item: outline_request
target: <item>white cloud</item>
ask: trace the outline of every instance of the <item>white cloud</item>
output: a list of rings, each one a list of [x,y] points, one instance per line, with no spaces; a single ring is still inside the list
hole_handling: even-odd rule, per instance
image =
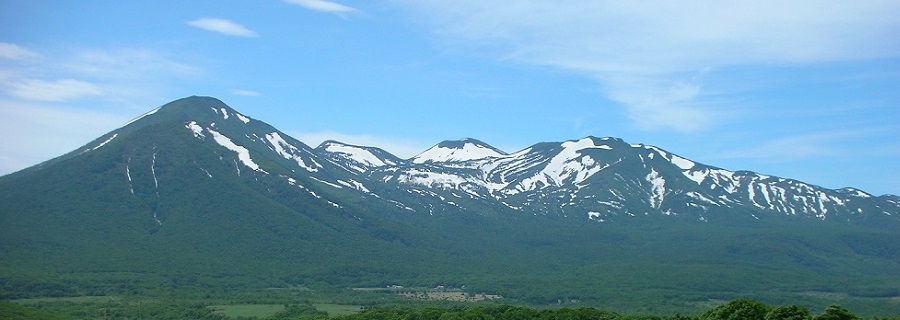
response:
[[[89,77],[120,80],[137,79],[145,80],[163,75],[174,76],[187,76],[199,74],[200,70],[196,67],[174,60],[161,51],[136,48],[118,48],[116,49],[87,49],[76,51],[68,56],[59,58],[61,62],[59,67],[71,73]]]
[[[94,96],[103,94],[100,87],[92,83],[71,79],[65,79],[53,81],[47,81],[31,79],[27,79],[21,81],[8,84],[7,92],[12,95],[21,99],[36,101],[51,101],[55,102],[68,101],[88,96]]]
[[[119,48],[113,49],[83,48],[68,50],[55,50],[50,53],[32,52],[38,59],[0,60],[0,134],[16,138],[0,141],[0,174],[12,172],[68,152],[121,125],[134,116],[175,95],[181,95],[178,81],[186,78],[193,81],[203,70],[172,59],[165,51],[140,48]]]
[[[262,95],[260,93],[256,91],[246,90],[236,89],[238,90],[232,90],[232,94],[243,96],[244,96],[254,97]]]
[[[243,37],[256,37],[257,35],[255,32],[241,25],[225,19],[215,18],[203,18],[195,20],[189,21],[188,24],[195,27],[209,31],[220,33],[225,35]]]
[[[449,47],[478,50],[492,57],[526,64],[550,67],[584,75],[598,81],[606,97],[625,106],[636,127],[682,131],[703,130],[717,121],[716,107],[708,104],[709,89],[716,84],[696,79],[698,74],[736,67],[803,65],[900,56],[900,21],[894,13],[900,12],[900,2],[892,1],[839,2],[835,1],[639,1],[555,1],[521,0],[511,1],[437,0],[431,1],[395,0],[429,28]]]
[[[361,146],[377,147],[389,152],[394,155],[401,158],[407,159],[417,155],[433,145],[433,143],[425,143],[404,139],[400,139],[376,136],[364,134],[358,135],[346,134],[330,131],[323,132],[287,132],[293,137],[303,142],[312,147],[315,147],[327,140],[334,140],[349,144]]]
[[[171,90],[172,82],[184,79],[194,79],[203,73],[201,69],[172,59],[163,51],[141,48],[120,48],[112,49],[90,48],[62,51],[52,55],[32,52],[38,59],[9,61],[0,67],[0,95],[34,101],[67,101],[88,97],[96,97],[122,105],[128,101],[144,101],[153,100]]]
[[[38,56],[38,54],[34,52],[17,45],[9,43],[4,42],[0,42],[0,57],[13,60],[19,60]]]
[[[284,0],[285,3],[296,5],[309,9],[317,11],[333,13],[351,13],[358,12],[358,10],[354,8],[334,2],[322,0]]]
[[[14,172],[61,155],[83,145],[126,122],[130,116],[73,107],[62,108],[41,103],[27,103],[4,100],[0,100],[0,134],[6,137],[16,137],[12,139],[0,139],[0,175]]]

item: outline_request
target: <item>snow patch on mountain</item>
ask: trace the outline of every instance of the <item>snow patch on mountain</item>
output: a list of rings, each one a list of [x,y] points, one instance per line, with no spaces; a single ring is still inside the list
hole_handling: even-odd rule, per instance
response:
[[[248,149],[242,146],[236,144],[229,138],[214,130],[208,128],[207,130],[212,134],[214,140],[220,145],[234,152],[238,153],[238,158],[241,162],[243,164],[253,170],[265,173],[268,173],[261,169],[259,165],[253,161],[251,157]]]
[[[196,123],[195,121],[192,121],[185,125],[187,129],[191,130],[195,137],[200,138],[205,138],[205,136],[203,133],[203,128]]]
[[[344,188],[342,186],[337,184],[326,181],[312,176],[310,176],[311,179],[318,182],[325,184],[334,188],[340,189]]]
[[[250,122],[250,119],[244,116],[239,113],[235,112],[234,115],[241,121],[246,124]]]
[[[289,143],[284,139],[281,136],[278,132],[273,132],[265,135],[265,138],[269,143],[275,152],[286,159],[294,160],[300,167],[310,172],[317,172],[321,165],[311,159],[312,165],[307,164],[305,160],[300,155],[300,149]]]
[[[681,169],[684,170],[688,170],[692,169],[695,165],[695,163],[691,161],[673,154],[670,160],[670,161]]]
[[[412,163],[420,164],[428,162],[457,162],[504,156],[504,154],[493,148],[474,139],[468,139],[460,141],[446,141],[432,147],[412,159]]]
[[[655,169],[651,169],[651,171],[645,178],[651,185],[651,193],[650,202],[652,207],[658,209],[660,208],[665,196],[665,181]]]
[[[611,150],[610,146],[602,145],[596,145],[591,137],[575,141],[569,141],[562,143],[563,150],[553,158],[542,171],[545,176],[551,178],[554,185],[560,185],[566,180],[574,176],[572,183],[577,184],[581,183],[594,174],[603,169],[594,159],[587,155],[583,155],[582,151],[589,149],[594,149]]]
[[[151,115],[155,113],[161,109],[161,107],[158,107],[131,120],[127,122],[123,125],[123,127],[135,122],[147,116]]]
[[[397,165],[394,161],[380,158],[367,149],[362,147],[354,146],[333,142],[324,142],[324,150],[338,155],[351,161],[350,167],[354,170],[359,172],[363,172],[373,167],[379,167],[389,165]]]
[[[612,148],[606,145],[597,145],[592,138],[585,138],[577,141],[566,141],[561,144],[563,149],[549,160],[545,166],[537,173],[520,181],[513,189],[519,192],[529,191],[549,186],[561,186],[567,183],[579,185],[598,172],[609,166],[609,164],[603,164],[592,157],[582,152],[589,149],[612,150]]]
[[[836,190],[841,193],[856,197],[863,198],[872,198],[872,195],[857,189],[849,187]]]
[[[354,180],[345,181],[343,180],[337,180],[338,183],[345,186],[349,188],[355,189],[362,192],[366,193],[370,193],[372,192],[361,183]]]
[[[110,137],[96,146],[91,149],[92,151],[95,150],[96,150],[102,147],[110,142],[118,136],[118,133],[115,133]]]
[[[469,181],[457,175],[422,171],[416,170],[408,170],[400,175],[398,178],[398,182],[409,184],[426,186],[431,188],[454,189],[463,184]]]

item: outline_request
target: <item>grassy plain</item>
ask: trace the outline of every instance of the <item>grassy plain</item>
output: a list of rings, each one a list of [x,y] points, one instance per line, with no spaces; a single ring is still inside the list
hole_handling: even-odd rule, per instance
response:
[[[317,309],[321,311],[327,312],[331,316],[336,316],[354,314],[359,312],[363,310],[363,307],[358,305],[333,304],[325,303],[314,303],[313,306]]]
[[[214,305],[209,307],[216,314],[222,315],[230,318],[243,317],[265,318],[270,317],[281,311],[285,310],[284,304],[237,304],[235,305]]]

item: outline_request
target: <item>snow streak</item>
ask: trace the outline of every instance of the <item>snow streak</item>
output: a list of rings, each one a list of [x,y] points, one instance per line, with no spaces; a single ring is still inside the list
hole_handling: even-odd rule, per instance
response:
[[[158,181],[155,170],[155,165],[156,157],[157,153],[155,151],[152,156],[151,169],[152,176],[154,181],[155,189],[157,194],[159,193],[158,182]]]

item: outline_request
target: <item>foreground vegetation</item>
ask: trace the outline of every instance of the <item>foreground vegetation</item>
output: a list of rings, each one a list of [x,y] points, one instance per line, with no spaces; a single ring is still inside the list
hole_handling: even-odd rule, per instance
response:
[[[831,305],[819,314],[811,314],[806,307],[795,305],[774,306],[747,299],[736,299],[708,310],[698,315],[627,315],[589,307],[571,308],[537,308],[517,306],[480,304],[437,307],[424,305],[414,307],[384,306],[363,310],[356,307],[327,304],[312,304],[308,302],[280,305],[268,304],[214,305],[168,301],[146,301],[126,303],[105,297],[90,299],[49,301],[0,302],[0,319],[202,319],[226,320],[231,319],[280,319],[395,320],[414,319],[421,320],[476,319],[539,319],[656,320],[860,320],[865,319],[838,305]],[[869,319],[886,320],[900,320],[900,314],[886,317],[875,316]]]
[[[536,306],[600,307],[613,312],[636,314],[674,314],[706,309],[733,299],[748,298],[775,304],[799,304],[818,311],[835,302],[864,316],[900,313],[900,279],[893,270],[900,268],[900,238],[893,232],[854,230],[852,226],[763,225],[753,228],[666,223],[633,225],[588,225],[538,218],[517,225],[518,229],[491,229],[490,234],[447,219],[424,228],[429,234],[383,242],[363,241],[360,230],[350,230],[326,241],[309,243],[311,250],[326,250],[330,253],[293,253],[303,242],[250,237],[211,242],[212,249],[195,250],[188,245],[225,235],[237,238],[237,233],[211,232],[198,223],[188,234],[198,237],[168,239],[158,232],[145,246],[113,245],[82,241],[83,249],[73,250],[10,239],[0,241],[4,258],[0,260],[0,300],[52,297],[99,296],[169,298],[216,304],[258,304],[255,300],[232,297],[269,289],[311,291],[298,299],[316,300],[321,293],[355,287],[384,287],[398,285],[408,288],[462,287],[473,296],[479,293],[504,297],[495,303]],[[429,244],[407,243],[403,240],[423,237],[446,237],[433,252]],[[383,300],[385,295],[353,301],[320,301],[351,305]],[[360,296],[366,292],[335,292],[329,296]],[[61,240],[87,237],[62,232]],[[291,298],[269,300],[270,304],[285,305]],[[368,245],[349,245],[345,237]],[[90,236],[102,236],[104,232],[83,232]],[[272,247],[271,243],[284,244],[285,248]],[[424,233],[415,227],[405,231]]]

